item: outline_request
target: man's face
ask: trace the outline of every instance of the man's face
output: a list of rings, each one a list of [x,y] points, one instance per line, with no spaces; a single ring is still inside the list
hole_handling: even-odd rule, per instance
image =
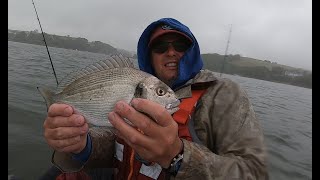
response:
[[[174,81],[178,76],[178,68],[179,62],[181,58],[184,54],[186,50],[190,47],[191,44],[186,38],[179,34],[174,33],[170,33],[159,37],[150,45],[151,55],[151,63],[154,69],[155,73],[156,76],[165,83],[170,86],[171,86]]]

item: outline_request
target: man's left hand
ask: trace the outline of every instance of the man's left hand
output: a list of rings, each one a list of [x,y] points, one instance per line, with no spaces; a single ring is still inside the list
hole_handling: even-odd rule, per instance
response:
[[[117,102],[113,111],[108,114],[108,118],[111,124],[115,127],[116,131],[115,132],[117,136],[121,138],[139,154],[139,156],[148,161],[157,163],[164,168],[168,168],[172,159],[180,152],[183,145],[178,135],[178,126],[169,113],[164,107],[154,102],[148,100],[146,99],[136,98],[131,101],[131,106],[123,101]],[[130,121],[133,125],[126,123],[123,118],[125,118]]]

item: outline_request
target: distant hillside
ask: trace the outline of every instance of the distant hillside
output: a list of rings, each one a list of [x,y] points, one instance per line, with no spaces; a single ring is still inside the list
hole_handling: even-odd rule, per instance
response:
[[[121,49],[119,49],[115,48],[108,44],[98,41],[89,42],[87,39],[79,37],[62,36],[49,34],[44,33],[46,41],[48,46],[75,50],[92,52],[96,53],[111,54],[117,54],[121,53],[128,56],[131,55],[132,57],[132,53],[128,51]],[[8,29],[8,41],[12,41],[25,43],[41,45],[45,45],[44,43],[42,34],[37,31],[38,30],[32,31],[24,31],[12,30]]]
[[[204,62],[204,67],[216,72],[221,72],[228,74],[236,74],[241,76],[288,84],[309,88],[312,88],[312,72],[310,71],[279,64],[266,60],[262,60],[246,57],[242,57],[239,55],[229,55],[224,58],[224,56],[215,53],[213,54],[202,54]],[[117,49],[108,44],[98,41],[89,42],[87,39],[79,37],[78,38],[67,36],[62,36],[49,34],[45,34],[46,41],[48,46],[83,51],[107,54],[107,55],[114,54],[122,54],[134,58],[138,57],[132,52],[130,52],[123,49]],[[8,40],[18,42],[34,44],[40,45],[44,45],[42,34],[37,31],[20,31],[8,29]],[[134,63],[137,67],[137,62]]]
[[[266,60],[260,60],[247,57],[242,57],[239,55],[229,55],[224,58],[224,55],[220,55],[215,53],[216,54],[202,54],[204,62],[204,67],[213,71],[217,72],[221,72],[228,74],[236,74],[241,76],[253,78],[270,81],[289,84],[313,89],[312,88],[312,71],[305,70],[300,68],[296,68],[284,65],[279,64]]]

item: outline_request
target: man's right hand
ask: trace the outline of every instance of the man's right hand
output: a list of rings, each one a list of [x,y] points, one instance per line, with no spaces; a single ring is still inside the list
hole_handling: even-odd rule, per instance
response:
[[[78,114],[74,114],[74,110],[71,106],[64,104],[52,104],[49,108],[47,117],[43,124],[44,132],[44,136],[49,146],[55,150],[59,152],[75,153],[79,153],[85,148],[87,140],[88,126],[83,116]]]

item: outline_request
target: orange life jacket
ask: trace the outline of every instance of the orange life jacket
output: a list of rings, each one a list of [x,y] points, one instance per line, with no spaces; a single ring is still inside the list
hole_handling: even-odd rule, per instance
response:
[[[124,142],[125,141],[117,137],[115,145],[116,143],[115,165],[116,169],[115,174],[115,179],[120,180],[129,179],[136,180],[134,179],[140,180],[165,179],[166,175],[165,171],[163,171],[160,165],[153,163],[142,163],[143,161],[134,151],[133,149]],[[193,141],[192,137],[189,130],[188,125],[189,120],[195,109],[196,104],[199,99],[204,93],[206,89],[202,90],[192,90],[192,97],[183,99],[182,100],[179,106],[179,110],[173,114],[173,119],[177,122],[178,126],[178,133],[179,137],[191,141]]]

